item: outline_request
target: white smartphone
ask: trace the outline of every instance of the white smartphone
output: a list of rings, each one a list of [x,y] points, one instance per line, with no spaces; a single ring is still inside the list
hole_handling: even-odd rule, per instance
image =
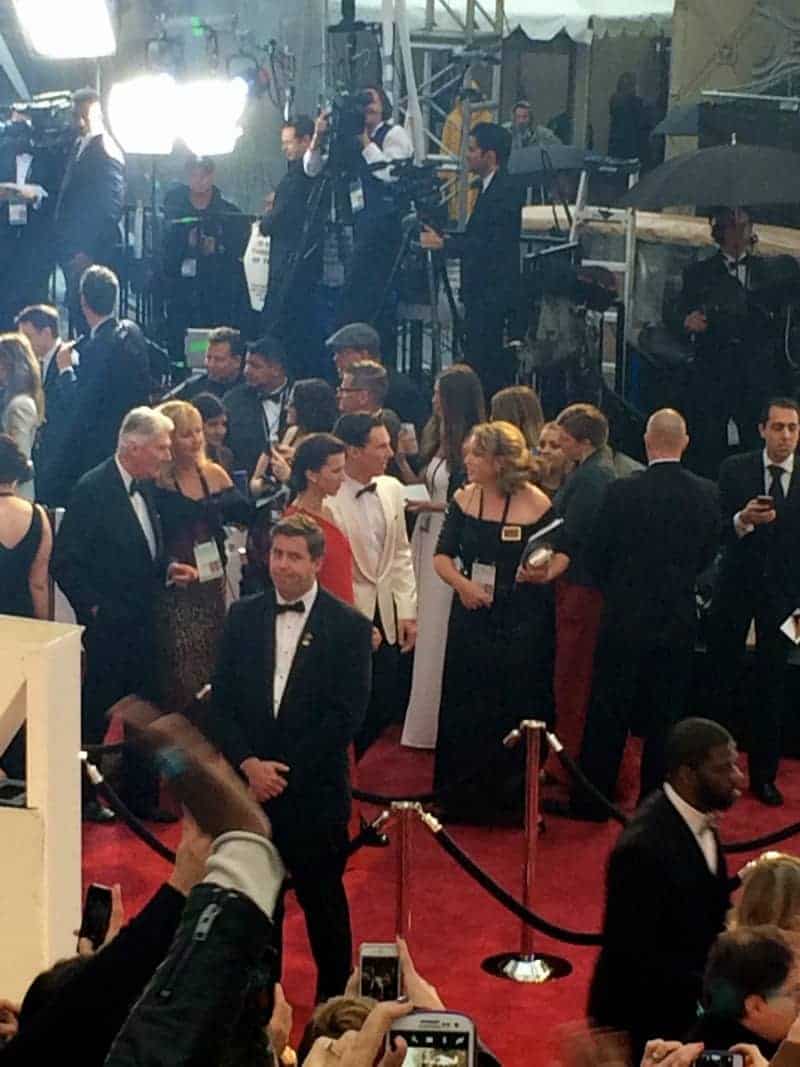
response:
[[[359,956],[360,976],[360,994],[381,1001],[395,1000],[400,996],[401,986],[400,965],[397,945],[393,943],[362,943]]]
[[[439,1011],[435,1012],[414,1012],[398,1021],[390,1030],[387,1039],[387,1047],[392,1048],[393,1039],[399,1036],[405,1040],[407,1047],[404,1067],[474,1067],[476,1060],[476,1036],[474,1022],[465,1015],[456,1012]]]

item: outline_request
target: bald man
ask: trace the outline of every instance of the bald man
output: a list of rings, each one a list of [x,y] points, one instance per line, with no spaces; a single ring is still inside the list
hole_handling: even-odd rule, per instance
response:
[[[663,783],[665,742],[672,725],[686,715],[696,628],[695,587],[697,576],[713,561],[720,538],[720,508],[717,485],[686,470],[680,463],[689,441],[683,416],[671,409],[663,409],[650,416],[644,438],[649,467],[609,485],[595,523],[592,541],[586,548],[586,564],[604,596],[604,609],[596,656],[592,694],[580,755],[581,769],[604,795],[612,799],[627,736],[632,731],[644,737],[639,800]],[[601,818],[603,813],[575,794],[569,812],[577,817]]]

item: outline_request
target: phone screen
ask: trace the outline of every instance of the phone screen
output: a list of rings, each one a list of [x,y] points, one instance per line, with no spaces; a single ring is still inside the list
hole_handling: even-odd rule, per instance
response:
[[[470,1034],[465,1032],[433,1032],[422,1030],[405,1031],[399,1027],[391,1029],[392,1036],[400,1036],[406,1041],[408,1048],[403,1067],[471,1067],[473,1060]]]
[[[380,1001],[396,1000],[400,994],[400,969],[399,958],[395,955],[374,955],[364,954],[361,958],[361,995]]]
[[[87,890],[86,897],[79,934],[79,938],[87,938],[96,950],[103,943],[107,934],[111,915],[112,901],[111,888],[97,884],[91,884]]]

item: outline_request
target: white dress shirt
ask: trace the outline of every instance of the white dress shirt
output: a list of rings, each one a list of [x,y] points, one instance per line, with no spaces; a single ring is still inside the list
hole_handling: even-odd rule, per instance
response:
[[[318,593],[318,585],[316,580],[306,594],[300,598],[305,608],[304,612],[287,611],[275,616],[275,641],[273,687],[273,714],[277,718],[299,641]],[[281,604],[289,603],[276,590],[276,603]]]
[[[47,376],[51,364],[63,342],[59,338],[52,347],[45,355],[42,360],[41,373],[42,382],[44,382]],[[75,353],[73,349],[73,354],[71,359],[72,365],[68,367],[59,368],[59,374],[67,374],[74,377],[74,366],[76,362]]]
[[[716,876],[718,869],[718,856],[717,843],[713,828],[714,823],[713,816],[699,811],[686,802],[673,788],[669,783],[664,783],[663,790],[668,799],[690,829],[704,857],[710,872]]]
[[[394,124],[390,126],[381,148],[372,139],[362,150],[362,157],[368,165],[378,162],[393,162],[413,158],[413,146],[410,138],[403,126]],[[303,167],[306,175],[313,178],[321,172],[323,164],[323,157],[319,149],[307,149],[303,157]],[[398,180],[396,175],[391,173],[392,168],[387,166],[371,172],[374,177],[383,181],[393,182]],[[374,132],[375,134],[385,124],[381,123]]]
[[[767,469],[771,466],[779,466],[782,472],[780,477],[784,498],[788,497],[794,466],[794,453],[790,454],[788,458],[780,463],[774,463],[769,458],[765,447],[762,454],[764,485],[764,495],[769,495],[772,483],[772,473]],[[755,525],[744,523],[741,519],[741,512],[737,512],[733,518],[735,532],[739,538],[744,537],[755,529]]]
[[[21,185],[26,185],[33,157],[30,153],[21,153],[16,155],[16,184]]]
[[[346,474],[339,493],[349,496],[354,502],[356,511],[363,520],[364,527],[369,535],[364,538],[364,547],[369,557],[368,561],[372,574],[378,574],[381,559],[383,554],[387,532],[386,518],[383,507],[376,491],[362,493],[357,495],[366,486]]]
[[[277,442],[280,435],[280,422],[282,407],[282,398],[275,398],[265,397],[262,401],[262,408],[268,431],[270,444]]]
[[[494,177],[497,172],[496,168],[495,170],[482,179],[482,193],[485,193],[492,181]]]
[[[747,288],[748,262],[748,254],[744,253],[741,257],[737,258],[731,256],[723,252],[723,258],[730,275],[738,280],[743,287]]]
[[[157,541],[146,503],[142,495],[138,490],[131,496],[130,487],[133,477],[120,462],[119,458],[115,456],[115,461],[122,480],[132,508],[138,520],[144,535],[152,558],[155,559],[157,551]]]

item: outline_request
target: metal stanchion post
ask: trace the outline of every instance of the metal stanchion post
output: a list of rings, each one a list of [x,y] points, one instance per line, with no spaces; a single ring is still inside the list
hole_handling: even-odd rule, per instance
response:
[[[411,922],[410,887],[411,857],[411,831],[412,823],[420,809],[420,804],[404,801],[392,803],[392,811],[398,820],[397,871],[396,916],[396,935],[406,938],[410,932]]]
[[[535,880],[536,851],[539,831],[539,773],[541,740],[547,724],[536,720],[525,720],[503,740],[506,747],[512,747],[524,739],[526,746],[526,792],[524,828],[525,852],[522,903],[531,910]],[[560,957],[534,953],[533,931],[528,923],[522,922],[520,948],[518,952],[495,955],[483,961],[482,966],[488,973],[518,982],[541,984],[567,975],[573,969],[568,961]]]

